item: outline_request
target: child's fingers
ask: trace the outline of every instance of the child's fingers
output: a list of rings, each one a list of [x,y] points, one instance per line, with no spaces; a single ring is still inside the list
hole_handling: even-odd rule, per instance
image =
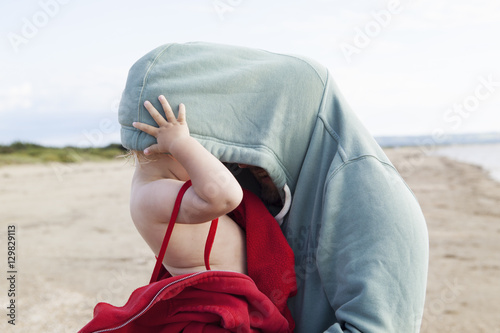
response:
[[[165,96],[161,95],[158,98],[162,106],[165,113],[166,118],[168,122],[175,122],[176,120],[175,116]]]
[[[164,125],[166,122],[164,118],[163,117],[149,101],[145,101],[144,104],[145,107],[157,124],[160,126]]]
[[[138,122],[133,122],[133,127],[138,129],[142,131],[155,137],[157,137],[158,128],[150,125]]]
[[[158,144],[154,144],[144,150],[144,154],[146,155],[155,154],[153,153],[158,153],[160,151],[159,146]]]
[[[185,105],[181,103],[180,105],[179,103],[179,109],[178,116],[177,120],[180,122],[185,122],[186,116],[186,112]]]

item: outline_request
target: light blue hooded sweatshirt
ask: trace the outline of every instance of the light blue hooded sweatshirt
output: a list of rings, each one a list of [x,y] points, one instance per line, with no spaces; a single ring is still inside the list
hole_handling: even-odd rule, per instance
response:
[[[157,96],[165,95],[175,111],[180,102],[186,104],[188,124],[192,135],[222,162],[250,164],[265,168],[281,192],[285,207],[278,219],[295,256],[298,294],[288,301],[299,333],[333,332],[408,333],[419,331],[424,306],[428,261],[428,237],[425,220],[415,197],[384,153],[344,101],[328,70],[320,64],[302,57],[272,53],[261,50],[197,42],[184,44],[169,44],[156,48],[137,61],[131,68],[119,108],[122,144],[129,149],[141,150],[156,142],[155,138],[132,127],[132,122],[138,121],[157,126],[143,106],[144,101],[149,100],[161,111]]]

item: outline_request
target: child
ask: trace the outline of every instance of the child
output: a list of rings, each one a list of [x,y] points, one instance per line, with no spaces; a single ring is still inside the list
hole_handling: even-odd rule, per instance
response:
[[[165,97],[160,95],[159,100],[164,110],[166,119],[147,101],[143,104],[159,128],[135,121],[133,127],[155,137],[157,142],[143,151],[133,151],[138,161],[132,183],[130,208],[133,221],[140,233],[158,257],[150,284],[135,290],[123,307],[115,307],[106,303],[99,303],[94,310],[94,317],[79,333],[114,332],[118,333],[135,332],[258,332],[276,333],[293,332],[294,322],[287,305],[288,298],[295,295],[296,287],[293,254],[277,223],[259,198],[251,192],[242,189],[229,170],[190,135],[185,117],[185,105],[179,104],[179,117],[175,117]],[[159,274],[162,262],[169,274]]]
[[[210,269],[233,271],[246,274],[246,249],[244,232],[233,220],[226,215],[238,206],[242,199],[242,188],[227,168],[190,135],[185,115],[185,106],[180,104],[177,120],[165,96],[161,95],[159,99],[165,113],[166,119],[160,114],[150,102],[146,101],[144,105],[159,127],[155,127],[135,121],[132,126],[157,138],[157,143],[140,152],[134,152],[138,160],[132,182],[130,207],[131,215],[137,229],[156,255],[158,255],[172,212],[177,195],[185,182],[191,180],[192,184],[184,195],[176,221],[176,225],[171,237],[163,262],[169,273],[174,276],[206,270],[204,259],[205,241],[210,228],[210,221],[219,218],[217,230],[210,255]]]

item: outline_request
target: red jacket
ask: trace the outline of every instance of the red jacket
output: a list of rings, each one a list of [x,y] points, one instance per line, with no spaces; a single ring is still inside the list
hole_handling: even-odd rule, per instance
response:
[[[98,303],[94,310],[94,317],[79,333],[118,332],[156,332],[273,332],[293,332],[294,323],[286,303],[288,298],[296,294],[296,286],[293,253],[276,222],[256,195],[245,190],[243,201],[230,215],[246,232],[248,276],[240,273],[223,271],[207,271],[172,277],[166,271],[160,280],[135,290],[123,307],[116,307],[106,303]]]

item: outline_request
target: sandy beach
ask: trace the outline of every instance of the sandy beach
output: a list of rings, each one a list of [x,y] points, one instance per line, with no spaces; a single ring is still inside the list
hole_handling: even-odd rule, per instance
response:
[[[0,332],[75,332],[91,319],[94,306],[99,300],[122,306],[134,289],[147,283],[154,263],[154,257],[133,226],[128,209],[129,188],[134,166],[122,160],[101,163],[20,165],[0,167],[0,243],[2,247],[1,269],[9,278],[8,270],[15,270],[15,297],[8,297],[9,282],[4,276],[0,284],[0,300],[3,310],[0,322]],[[417,148],[386,149],[389,157],[400,171],[420,202],[428,224],[430,240],[430,262],[426,305],[421,332],[500,332],[500,183],[493,180],[479,167],[453,161],[444,157],[426,155]],[[13,267],[7,267],[7,241],[9,226],[13,226],[10,234],[15,237],[15,262]],[[15,299],[15,326],[9,324],[8,307],[11,299]]]

